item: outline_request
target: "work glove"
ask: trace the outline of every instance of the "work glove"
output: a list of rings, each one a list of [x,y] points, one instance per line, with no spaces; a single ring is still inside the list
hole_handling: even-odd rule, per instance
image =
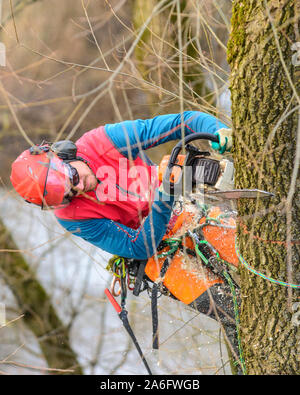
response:
[[[218,130],[215,134],[216,135],[217,135],[219,139],[219,143],[214,142],[210,142],[212,148],[222,154],[226,151],[228,152],[231,150],[232,146],[232,129],[227,128],[223,128]]]

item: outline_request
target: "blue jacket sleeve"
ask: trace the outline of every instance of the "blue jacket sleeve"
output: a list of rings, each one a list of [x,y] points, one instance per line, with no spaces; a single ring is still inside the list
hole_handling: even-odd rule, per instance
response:
[[[152,210],[141,226],[136,230],[130,228],[108,219],[96,219],[69,221],[58,218],[59,223],[69,231],[98,247],[110,253],[129,258],[140,259],[138,260],[146,259],[154,255],[156,248],[162,239],[166,231],[171,215],[171,208],[173,201],[172,197],[168,197],[168,201],[164,201],[163,198],[165,195],[157,191],[160,200],[156,200],[152,206]]]
[[[194,111],[187,111],[182,114],[170,114],[158,116],[152,119],[142,120],[126,121],[119,123],[105,125],[105,131],[113,143],[124,156],[129,157],[130,151],[134,160],[140,151],[148,149],[172,140],[179,140],[182,136],[182,124],[184,128],[185,135],[201,132],[214,133],[221,128],[227,128],[227,126],[213,116],[202,112]]]

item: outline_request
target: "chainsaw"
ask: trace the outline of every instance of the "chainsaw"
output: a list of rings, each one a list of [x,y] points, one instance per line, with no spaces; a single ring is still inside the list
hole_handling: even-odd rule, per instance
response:
[[[183,193],[193,198],[202,199],[204,203],[215,204],[245,198],[261,198],[274,196],[273,193],[257,189],[234,189],[234,165],[232,160],[226,159],[219,160],[215,158],[211,157],[211,153],[207,151],[202,151],[190,143],[196,140],[207,140],[213,142],[218,142],[218,136],[207,133],[196,133],[187,136],[178,143],[173,149],[170,155],[166,155],[160,163],[159,174],[165,190],[171,195],[178,196]]]

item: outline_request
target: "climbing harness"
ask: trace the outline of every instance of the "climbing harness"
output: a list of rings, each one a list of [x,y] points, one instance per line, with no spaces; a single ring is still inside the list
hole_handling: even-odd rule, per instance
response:
[[[181,250],[193,256],[198,256],[203,264],[212,272],[229,284],[232,296],[239,354],[239,360],[243,373],[246,374],[245,365],[242,352],[239,327],[239,311],[236,292],[238,285],[229,273],[232,270],[236,272],[238,268],[221,258],[216,248],[209,243],[204,237],[202,232],[205,227],[209,227],[216,226],[226,230],[226,226],[221,220],[228,216],[229,218],[232,213],[223,214],[216,218],[208,216],[208,206],[198,207],[206,217],[202,217],[203,222],[193,230],[189,230],[180,237],[171,237],[163,239],[158,247],[157,252],[156,259],[162,259],[163,263],[160,267],[157,279],[153,281],[144,273],[148,261],[139,261],[126,259],[116,256],[110,261],[109,268],[114,274],[110,295],[106,290],[107,296],[110,296],[110,300],[115,307],[116,303],[112,296],[121,296],[121,307],[116,309],[125,327],[128,326],[128,321],[124,323],[124,315],[127,320],[127,312],[120,314],[125,308],[126,288],[130,284],[134,295],[137,296],[146,289],[151,299],[152,327],[152,348],[157,350],[159,347],[159,334],[157,300],[163,294],[173,296],[164,284],[165,276],[176,253]],[[194,245],[194,249],[185,246],[183,242],[188,235],[193,241]],[[145,364],[144,356],[139,350],[136,339],[132,334],[132,330],[127,330],[135,344]],[[120,285],[118,291],[115,290],[116,284]],[[232,225],[227,225],[228,229],[232,229]],[[152,282],[152,286],[148,285]]]

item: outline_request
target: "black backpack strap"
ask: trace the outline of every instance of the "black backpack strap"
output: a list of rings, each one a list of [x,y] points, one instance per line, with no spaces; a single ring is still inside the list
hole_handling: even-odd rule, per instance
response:
[[[139,262],[138,271],[136,277],[135,283],[133,291],[133,295],[138,297],[141,291],[141,287],[143,283],[144,276],[146,264],[147,264],[147,260],[143,260]]]
[[[169,267],[171,261],[174,255],[174,253],[173,253],[168,256],[167,256],[162,265],[158,279],[154,282],[151,292],[151,301],[152,323],[152,348],[157,350],[158,348],[159,350],[159,336],[158,319],[158,315],[157,302],[159,289],[161,284],[163,283],[164,277]]]
[[[158,291],[159,285],[156,283],[154,283],[151,292],[151,302],[152,322],[152,348],[156,350],[159,349],[159,342],[158,323],[158,311],[157,307]]]

